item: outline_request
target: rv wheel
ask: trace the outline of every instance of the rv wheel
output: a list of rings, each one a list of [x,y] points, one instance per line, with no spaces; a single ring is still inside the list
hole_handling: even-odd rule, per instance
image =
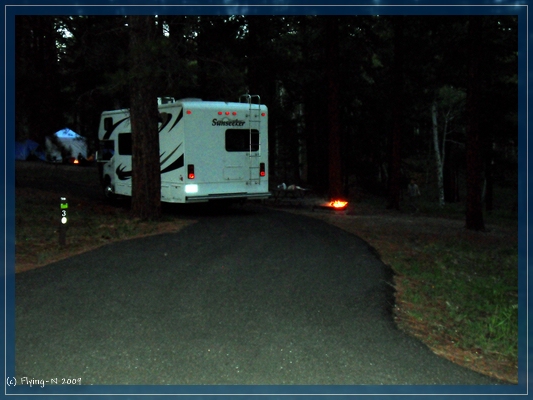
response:
[[[114,194],[113,193],[112,187],[108,185],[108,186],[105,187],[105,194],[106,198],[113,198]]]
[[[111,183],[109,178],[107,177],[105,181],[104,188],[104,195],[106,198],[107,199],[112,202],[116,199],[116,197],[114,193],[113,187]]]

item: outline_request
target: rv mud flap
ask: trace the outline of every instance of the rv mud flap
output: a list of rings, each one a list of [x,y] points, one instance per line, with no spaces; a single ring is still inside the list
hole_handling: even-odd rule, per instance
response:
[[[226,199],[266,199],[271,196],[271,192],[259,193],[249,193],[244,192],[240,193],[231,193],[213,194],[205,196],[186,196],[186,202],[190,203],[197,202],[203,202],[211,200]]]

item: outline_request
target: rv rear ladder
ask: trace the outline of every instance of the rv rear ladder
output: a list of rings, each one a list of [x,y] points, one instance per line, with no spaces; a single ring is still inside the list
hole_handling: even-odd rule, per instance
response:
[[[261,132],[260,126],[261,124],[261,101],[259,95],[254,95],[246,94],[241,96],[240,102],[246,101],[249,107],[248,111],[249,131],[249,156],[252,157],[252,130],[256,129],[259,132]],[[260,140],[257,144],[258,146],[258,152],[253,156],[260,156],[261,152]],[[252,101],[255,99],[257,102]]]

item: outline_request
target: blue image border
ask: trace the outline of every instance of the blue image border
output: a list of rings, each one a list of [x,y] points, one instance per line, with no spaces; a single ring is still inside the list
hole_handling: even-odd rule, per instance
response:
[[[293,396],[310,395],[400,395],[404,396],[425,395],[528,395],[529,328],[528,319],[529,315],[528,234],[529,221],[528,206],[528,152],[529,148],[527,119],[529,107],[528,57],[529,22],[527,2],[488,1],[470,2],[448,2],[443,6],[434,1],[418,2],[390,1],[386,3],[377,0],[372,2],[360,3],[339,0],[332,6],[318,3],[297,1],[285,2],[222,2],[190,1],[186,4],[165,4],[164,0],[146,6],[147,2],[133,1],[123,5],[113,2],[96,4],[86,3],[73,5],[61,0],[52,5],[45,1],[24,2],[4,4],[4,24],[5,40],[2,45],[5,57],[4,140],[1,144],[5,162],[2,166],[5,191],[4,208],[5,229],[2,234],[4,240],[5,278],[3,292],[5,315],[3,357],[4,378],[14,375],[14,310],[15,220],[14,131],[14,95],[14,16],[23,14],[44,15],[110,15],[143,14],[227,15],[236,14],[279,15],[324,15],[328,14],[345,15],[351,14],[366,15],[468,15],[473,14],[498,15],[517,15],[519,22],[518,44],[519,52],[518,90],[519,112],[519,204],[519,385],[485,386],[333,386],[266,386],[227,385],[215,386],[85,386],[77,387],[47,386],[43,388],[9,387],[4,379],[4,395],[131,395],[190,395],[206,397],[210,396],[251,395]]]

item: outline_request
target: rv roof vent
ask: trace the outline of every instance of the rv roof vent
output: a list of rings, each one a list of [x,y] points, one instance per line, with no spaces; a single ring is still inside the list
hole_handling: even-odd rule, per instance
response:
[[[178,101],[185,102],[198,102],[203,100],[199,98],[183,98]]]
[[[159,105],[174,103],[176,100],[172,97],[159,97],[157,98],[158,102],[158,106]]]

